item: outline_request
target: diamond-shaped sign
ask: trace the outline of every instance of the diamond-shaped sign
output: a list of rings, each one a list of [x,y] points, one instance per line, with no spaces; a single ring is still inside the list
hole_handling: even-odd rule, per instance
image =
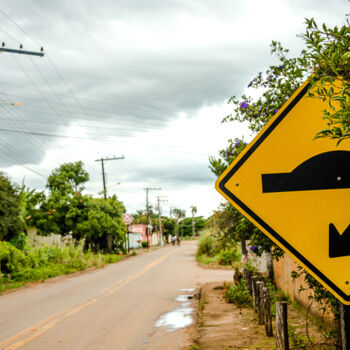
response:
[[[245,216],[278,245],[291,256],[339,299],[345,304],[350,305],[350,148],[349,141],[345,141],[336,146],[336,141],[327,139],[314,139],[315,134],[320,130],[327,128],[327,123],[321,118],[322,112],[329,105],[321,100],[307,97],[308,82],[305,82],[219,178],[216,183],[217,190]]]

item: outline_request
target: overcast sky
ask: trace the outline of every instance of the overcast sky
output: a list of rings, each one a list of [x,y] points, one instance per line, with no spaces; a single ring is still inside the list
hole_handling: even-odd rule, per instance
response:
[[[208,168],[208,155],[214,155],[227,144],[227,139],[244,136],[248,142],[252,136],[245,125],[219,123],[231,111],[227,101],[230,96],[249,92],[246,87],[251,79],[277,60],[270,55],[269,45],[272,40],[278,40],[295,55],[303,49],[303,41],[296,36],[304,31],[304,18],[314,17],[316,21],[331,26],[345,24],[345,13],[350,13],[350,2],[346,0],[159,0],[30,0],[1,1],[0,2],[0,39],[7,47],[17,49],[21,43],[25,50],[39,51],[44,46],[45,57],[28,56],[5,53],[0,53],[0,168],[16,183],[24,182],[32,188],[44,189],[48,175],[62,163],[82,160],[90,176],[86,191],[97,196],[102,189],[101,164],[96,159],[124,155],[125,159],[105,162],[108,194],[116,193],[126,206],[128,213],[145,207],[145,187],[162,187],[161,191],[150,191],[150,203],[155,206],[157,194],[168,200],[162,203],[164,215],[173,207],[184,209],[190,216],[190,206],[197,206],[199,215],[209,216],[222,200],[214,189],[215,177]],[[14,107],[8,104],[17,101],[22,102],[22,106]]]

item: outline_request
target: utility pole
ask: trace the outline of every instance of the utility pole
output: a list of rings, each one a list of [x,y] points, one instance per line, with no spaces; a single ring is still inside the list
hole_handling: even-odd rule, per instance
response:
[[[167,202],[167,200],[165,199],[161,199],[162,196],[157,196],[157,200],[158,214],[159,230],[159,241],[161,246],[165,245],[164,244],[163,239],[162,229],[161,214],[160,202]]]
[[[147,221],[146,227],[147,241],[149,246],[149,242],[150,226],[151,226],[149,220],[150,220],[149,215],[150,214],[149,211],[149,191],[154,190],[161,190],[161,188],[157,188],[147,187],[143,189],[146,191],[146,211]]]
[[[101,162],[102,170],[103,185],[103,189],[104,199],[107,200],[107,199],[106,178],[104,166],[104,162],[106,161],[115,160],[125,159],[124,155],[120,157],[115,157],[115,156],[110,158],[108,157],[95,160],[95,161],[99,162],[99,161]],[[112,239],[110,235],[107,235],[107,249],[110,253],[112,250]]]
[[[41,51],[39,52],[28,51],[22,50],[23,48],[22,44],[20,44],[20,48],[19,50],[15,49],[9,49],[5,48],[5,44],[6,43],[2,42],[2,46],[0,49],[0,53],[4,52],[20,54],[30,55],[39,56],[43,57],[44,55],[43,51],[43,47],[41,47]]]
[[[125,159],[125,157],[123,156],[119,157],[114,157],[116,156],[109,158],[109,157],[98,159],[94,161],[100,162],[99,161],[101,162],[102,171],[103,187],[103,191],[104,199],[107,199],[107,193],[106,182],[106,178],[104,166],[104,162],[107,161],[116,160]]]

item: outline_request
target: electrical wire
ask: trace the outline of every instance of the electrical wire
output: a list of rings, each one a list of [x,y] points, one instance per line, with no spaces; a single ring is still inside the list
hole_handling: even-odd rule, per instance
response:
[[[128,109],[127,110],[134,112],[138,111],[143,113],[148,112],[152,113],[153,116],[159,114],[160,118],[153,118],[160,122],[164,120],[164,117],[173,118],[174,115],[152,108],[144,106],[133,106],[114,103],[109,102],[105,101],[101,101],[84,97],[76,97],[80,100],[84,100],[92,102],[106,106]],[[33,90],[33,88],[26,86],[18,84],[11,83],[0,80],[0,84],[16,87],[28,90]],[[105,109],[89,107],[84,107],[89,110],[100,111],[106,113],[115,113],[115,111],[105,110]],[[61,96],[72,97],[68,94],[56,93]],[[43,92],[48,92],[46,91],[42,89]]]

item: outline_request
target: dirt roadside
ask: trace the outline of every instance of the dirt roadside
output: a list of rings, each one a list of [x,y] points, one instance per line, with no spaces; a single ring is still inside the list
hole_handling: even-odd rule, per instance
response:
[[[227,304],[223,298],[223,282],[213,282],[204,284],[201,288],[200,297],[198,304],[197,320],[195,328],[195,334],[193,344],[187,349],[192,350],[216,350],[239,349],[275,349],[275,337],[270,338],[265,336],[265,331],[264,326],[258,325],[257,317],[252,308],[239,308],[233,304]],[[308,321],[307,333],[305,325],[305,314],[301,311],[290,305],[288,309],[289,336],[291,349],[338,349],[334,346],[329,346],[334,343],[334,339],[326,339],[321,329],[316,326],[312,322]]]

